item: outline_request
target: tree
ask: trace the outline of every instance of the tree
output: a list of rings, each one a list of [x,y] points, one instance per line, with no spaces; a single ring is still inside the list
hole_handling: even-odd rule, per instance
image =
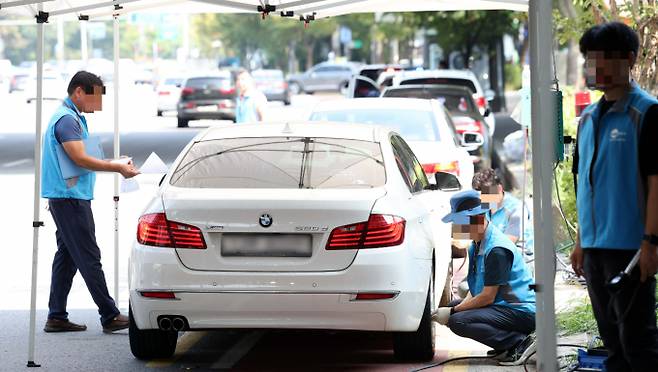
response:
[[[658,51],[658,8],[656,0],[571,0],[578,13],[577,17],[566,17],[556,13],[556,28],[558,40],[563,43],[572,40],[578,40],[586,29],[594,25],[609,21],[621,21],[634,28],[638,34],[640,41],[640,50],[633,71],[634,78],[643,88],[655,93],[658,89],[657,63]]]

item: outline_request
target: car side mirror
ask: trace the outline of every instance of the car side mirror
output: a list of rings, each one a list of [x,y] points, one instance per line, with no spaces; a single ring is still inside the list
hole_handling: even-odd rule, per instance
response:
[[[178,88],[181,88],[182,86],[182,84],[180,83],[178,83],[174,85]]]
[[[458,191],[462,189],[462,186],[458,178],[453,174],[445,172],[436,172],[435,177],[437,189],[443,191]]]
[[[484,144],[484,140],[483,136],[479,133],[475,132],[464,132],[462,135],[462,140],[461,140],[463,148],[464,147],[476,147],[480,146]]]
[[[488,88],[485,92],[485,99],[490,102],[491,101],[495,99],[496,95],[496,94],[493,90],[489,89]]]

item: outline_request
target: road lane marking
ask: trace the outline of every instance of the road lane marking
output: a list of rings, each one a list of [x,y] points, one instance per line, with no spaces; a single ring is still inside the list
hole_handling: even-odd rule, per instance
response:
[[[2,164],[3,167],[5,168],[9,168],[14,167],[28,163],[32,163],[32,161],[33,160],[25,158],[27,159],[23,159],[15,161]]]
[[[233,367],[237,363],[252,349],[265,333],[265,331],[253,331],[241,338],[233,347],[223,354],[221,358],[211,366],[211,369],[228,369]]]
[[[202,331],[197,331],[195,332],[185,332],[183,336],[179,340],[177,343],[176,350],[174,354],[171,358],[165,359],[159,359],[153,360],[147,363],[145,367],[152,368],[160,368],[167,367],[172,365],[181,357],[203,338],[207,333]]]

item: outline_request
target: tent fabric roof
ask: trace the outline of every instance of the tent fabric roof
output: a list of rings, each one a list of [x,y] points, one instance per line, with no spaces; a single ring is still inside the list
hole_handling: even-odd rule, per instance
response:
[[[52,17],[76,18],[80,15],[86,15],[92,18],[106,17],[116,14],[122,14],[134,12],[162,11],[180,13],[258,13],[257,7],[267,4],[276,6],[275,17],[282,11],[294,11],[296,16],[316,13],[316,18],[335,16],[351,13],[362,13],[418,11],[489,10],[501,9],[527,12],[529,0],[45,0],[42,9]],[[7,15],[17,16],[24,19],[31,19],[37,14],[37,3],[42,0],[0,0],[0,16]],[[123,8],[115,11],[115,5]],[[32,4],[20,5],[26,2]]]

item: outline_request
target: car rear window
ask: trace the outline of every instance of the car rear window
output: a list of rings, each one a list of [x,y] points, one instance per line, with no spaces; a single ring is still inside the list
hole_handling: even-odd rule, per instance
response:
[[[173,78],[169,78],[164,80],[164,85],[175,85],[182,84],[182,80],[184,79]]]
[[[400,85],[430,85],[434,84],[455,85],[465,87],[472,91],[473,93],[477,92],[476,88],[474,84],[471,80],[466,79],[452,78],[414,78],[410,79],[406,79],[400,82]]]
[[[210,78],[192,78],[187,80],[186,87],[198,89],[218,89],[225,86],[230,83],[230,79],[227,77],[214,77]]]
[[[330,121],[381,125],[386,126],[391,128],[401,135],[408,141],[439,141],[440,137],[438,132],[436,123],[432,112],[428,111],[405,109],[338,109],[335,111],[321,111],[313,113],[310,120],[315,121]]]
[[[383,97],[413,98],[430,99],[436,99],[451,113],[456,114],[473,113],[477,111],[474,103],[472,97],[456,91],[440,90],[428,88],[402,88],[398,89],[390,89],[384,92]]]
[[[172,175],[170,183],[174,186],[188,188],[215,188],[282,189],[305,188],[317,189],[368,188],[384,186],[386,178],[380,144],[372,142],[344,139],[300,137],[263,137],[255,138],[221,139],[198,142],[192,146]]]

